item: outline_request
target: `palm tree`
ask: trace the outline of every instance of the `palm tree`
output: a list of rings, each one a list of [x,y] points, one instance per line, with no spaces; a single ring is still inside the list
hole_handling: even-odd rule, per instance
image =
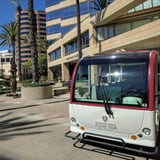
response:
[[[42,54],[39,55],[38,53],[38,64],[38,66],[40,75],[42,75],[42,71],[43,71],[43,75],[47,75],[47,59],[46,55]],[[48,44],[48,40],[47,42],[46,38],[38,38],[38,36],[36,40],[37,50],[38,52],[39,53],[46,52],[49,45]],[[31,39],[30,35],[28,34],[26,35],[21,37],[21,41],[22,45],[25,44],[23,45],[27,44],[25,45],[29,44],[29,43]],[[26,65],[31,66],[32,66],[32,60],[28,60],[26,63]],[[44,72],[45,69],[45,74]]]
[[[93,2],[94,6],[93,9],[99,11],[101,11],[111,3],[113,3],[111,2],[115,0],[94,0]]]
[[[37,38],[37,47],[38,53],[40,53],[44,51],[47,52],[47,50],[49,46],[48,42],[46,38]]]
[[[49,45],[47,40],[45,39],[47,38],[41,38],[37,37],[36,40],[37,52],[40,53],[44,51],[47,51],[47,49]],[[29,34],[25,34],[27,35],[21,36],[21,44],[24,45],[28,45],[30,43],[31,39],[30,35]]]
[[[28,12],[29,16],[30,30],[30,34],[29,32],[30,38],[30,45],[32,57],[33,64],[32,67],[32,83],[38,82],[39,81],[38,72],[38,55],[37,51],[36,38],[36,16],[34,12],[33,5],[33,0],[28,0]]]
[[[12,0],[11,3],[16,5],[17,7],[17,43],[18,51],[17,49],[18,61],[18,71],[19,81],[23,80],[22,79],[21,66],[21,47],[20,32],[20,24],[21,10],[22,10],[20,4],[20,0]]]
[[[77,19],[77,47],[79,56],[79,60],[82,56],[82,49],[81,34],[81,30],[80,15],[80,7],[79,0],[76,0],[76,5]]]
[[[1,25],[2,29],[2,33],[0,35],[0,42],[1,40],[0,45],[3,46],[12,46],[13,52],[13,59],[11,63],[11,68],[12,80],[12,84],[13,94],[16,94],[16,87],[17,89],[16,82],[16,74],[17,68],[16,70],[15,55],[15,46],[17,34],[17,23],[14,21],[11,22],[5,25]]]

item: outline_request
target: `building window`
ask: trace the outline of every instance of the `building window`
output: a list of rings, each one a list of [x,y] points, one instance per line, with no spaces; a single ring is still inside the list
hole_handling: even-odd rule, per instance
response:
[[[153,0],[153,7],[160,6],[160,0]]]
[[[22,22],[21,25],[29,25],[29,22]]]
[[[82,48],[90,47],[89,46],[89,32],[87,32],[83,34],[82,37]]]
[[[48,12],[46,15],[46,19],[47,21],[56,19],[60,18],[61,14],[61,10],[59,9],[60,10],[51,11],[53,12]]]
[[[151,22],[151,19],[146,19],[142,20],[136,21],[132,23],[132,29],[139,27],[148,23]]]
[[[25,50],[20,52],[22,53],[20,54],[31,53],[31,51],[29,50]]]
[[[28,16],[28,12],[23,12],[25,13],[21,13],[21,16],[26,16],[24,15]]]
[[[46,31],[46,28],[41,28],[38,30],[42,31]]]
[[[33,56],[29,55],[25,55],[21,56],[21,58],[31,58]]]
[[[62,20],[65,19],[71,18],[76,16],[76,6],[75,5],[73,6],[67,7],[63,9],[62,8],[61,18]]]
[[[61,58],[61,48],[59,48],[50,53],[50,61],[54,61],[60,58]]]
[[[115,25],[115,35],[118,35],[128,31],[131,30],[131,23],[126,23],[122,24],[119,24]]]
[[[73,53],[77,51],[77,38],[71,41],[65,45],[65,51],[66,55],[72,54]],[[90,47],[89,46],[89,32],[88,31],[86,32],[83,34],[82,35],[82,39],[81,37],[82,43],[82,48]]]
[[[46,16],[46,20],[48,21],[56,19],[61,18],[62,20],[74,17],[76,16],[76,5],[71,5],[73,6],[66,7],[62,9],[55,10],[47,13]],[[93,2],[82,2],[84,3],[80,3],[80,13],[81,15],[86,14],[91,12],[91,10],[93,10],[90,6],[92,5],[89,5]]]
[[[68,55],[72,53],[77,51],[77,40],[74,40],[65,45],[65,51],[66,55]]]
[[[52,40],[48,40],[48,44],[49,46],[57,41],[59,39],[50,39]]]
[[[30,48],[30,46],[21,46],[22,49]]]
[[[29,34],[29,30],[28,32],[20,32],[21,35],[24,35]]]
[[[97,38],[100,42],[100,40],[105,40],[113,37],[118,35],[129,31],[141,26],[151,22],[151,21],[158,20],[156,19],[160,18],[160,16],[152,16],[154,17],[149,17],[146,19],[139,20],[131,22],[118,24],[113,24],[106,26],[98,27],[96,28],[97,34]]]
[[[155,7],[160,6],[160,0],[148,0],[146,1],[132,9],[127,12],[129,13],[134,12],[147,9],[150,8],[151,8]]]
[[[39,23],[40,26],[44,26],[45,28],[46,24],[44,23]]]
[[[21,21],[27,20],[28,22],[29,18],[27,17],[23,17],[22,19],[21,17]]]
[[[47,28],[47,35],[58,33],[61,31],[61,27],[60,24],[55,24],[57,25],[49,26]]]
[[[45,19],[45,14],[37,14],[38,17],[44,17]]]
[[[73,25],[66,26],[61,28],[61,33],[62,37],[68,32],[73,29],[76,25],[75,24]]]
[[[36,20],[38,21],[43,22],[47,22],[46,21],[45,17],[44,19],[40,18],[38,19]]]
[[[21,30],[29,30],[31,28],[29,27],[21,27]]]
[[[71,18],[76,16],[76,5],[72,5],[74,6],[70,6],[65,8],[61,10],[61,18],[62,20],[65,19]],[[80,3],[80,13],[81,15],[85,14],[90,13],[90,3],[92,2],[83,2],[85,3]]]
[[[63,0],[46,0],[46,7],[48,7],[54,5],[55,5],[61,2]]]

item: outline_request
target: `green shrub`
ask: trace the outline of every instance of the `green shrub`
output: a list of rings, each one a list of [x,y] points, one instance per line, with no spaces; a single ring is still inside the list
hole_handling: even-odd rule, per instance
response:
[[[37,87],[46,86],[50,86],[52,84],[45,82],[41,83],[23,83],[22,86],[25,87]]]

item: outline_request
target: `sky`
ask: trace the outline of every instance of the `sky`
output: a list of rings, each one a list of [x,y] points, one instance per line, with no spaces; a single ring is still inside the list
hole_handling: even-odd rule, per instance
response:
[[[13,0],[0,0],[0,25],[3,25],[9,23],[9,22],[14,20],[15,13],[16,9],[16,5],[12,4],[11,5],[11,1],[15,1]],[[45,0],[33,0],[34,2],[34,9],[37,10],[45,10]],[[27,3],[28,5],[28,0],[20,0],[20,2],[22,9],[26,9],[28,8]],[[3,50],[11,49],[8,47],[1,47],[0,45],[0,51]],[[2,30],[1,31],[1,26],[0,29],[0,34]]]

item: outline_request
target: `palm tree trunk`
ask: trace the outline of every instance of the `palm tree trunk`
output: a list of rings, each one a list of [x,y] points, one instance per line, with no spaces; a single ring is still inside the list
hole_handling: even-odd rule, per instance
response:
[[[77,19],[77,47],[79,56],[79,60],[82,56],[82,49],[81,34],[81,30],[80,15],[80,7],[79,0],[76,0],[76,5]]]
[[[30,30],[30,34],[29,32],[30,38],[30,46],[32,57],[32,82],[34,83],[39,81],[38,72],[38,55],[37,51],[36,38],[36,16],[34,12],[33,5],[33,0],[28,0],[28,12],[29,16]]]
[[[22,79],[21,64],[21,46],[20,31],[20,25],[21,11],[21,7],[18,3],[17,10],[18,14],[17,17],[18,15],[17,23],[18,27],[17,25],[17,35],[18,33],[17,37],[18,49],[18,71],[19,81],[23,80]]]
[[[17,67],[15,59],[15,40],[12,40],[12,44],[13,54],[13,59],[11,63],[11,67],[12,81],[12,88],[13,96],[16,95],[17,85],[16,77]]]

